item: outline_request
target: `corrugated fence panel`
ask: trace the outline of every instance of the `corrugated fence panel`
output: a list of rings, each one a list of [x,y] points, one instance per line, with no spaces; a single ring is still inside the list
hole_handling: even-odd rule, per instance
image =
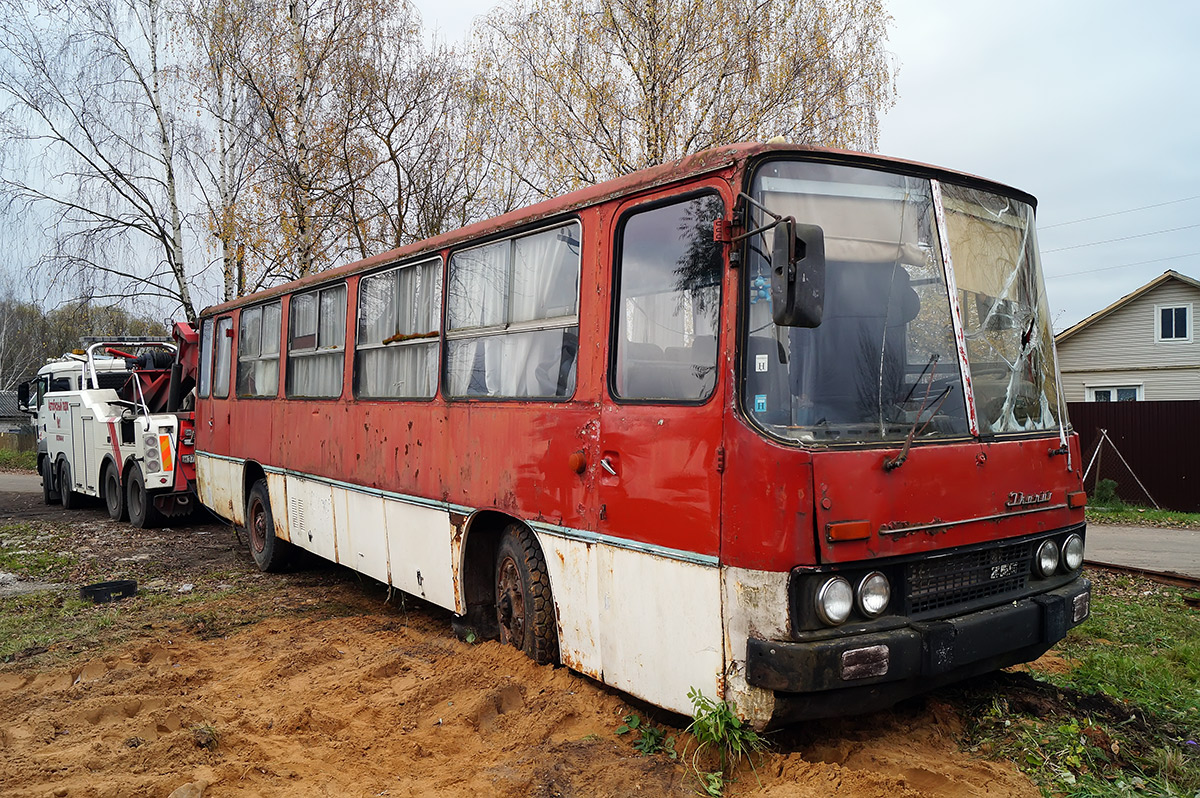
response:
[[[1117,481],[1117,495],[1131,503],[1150,506],[1138,484],[1138,480],[1161,507],[1183,511],[1200,512],[1200,401],[1145,401],[1141,402],[1068,402],[1069,417],[1080,438],[1085,468],[1093,457],[1103,428],[1121,456],[1106,444],[1086,481],[1088,494],[1093,496],[1097,478]]]

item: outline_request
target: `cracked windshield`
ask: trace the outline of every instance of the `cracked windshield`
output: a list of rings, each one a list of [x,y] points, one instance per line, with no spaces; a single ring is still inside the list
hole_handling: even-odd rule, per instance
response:
[[[1058,426],[1058,394],[1050,317],[1041,274],[1031,206],[993,193],[951,185],[941,186],[953,268],[960,299],[967,350],[981,434],[1045,430]]]
[[[771,433],[807,442],[827,443],[934,438],[969,434],[930,180],[829,164],[782,161],[765,164],[755,175],[751,196],[773,213],[823,228],[826,261],[824,312],[818,328],[779,327],[772,322],[770,260],[772,229],[752,239],[746,272],[749,302],[743,402],[750,416]],[[944,186],[947,223],[982,434],[1049,429],[1058,424],[1050,331],[1032,229],[1031,207],[984,191]],[[765,212],[752,207],[748,227],[759,227],[771,221]]]

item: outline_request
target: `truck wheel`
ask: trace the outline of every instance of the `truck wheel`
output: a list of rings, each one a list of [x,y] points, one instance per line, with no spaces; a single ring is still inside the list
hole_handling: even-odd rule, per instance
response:
[[[154,505],[145,488],[144,478],[140,465],[135,464],[130,470],[127,479],[126,505],[130,523],[137,528],[146,528],[153,527],[161,523],[163,516]]]
[[[120,483],[119,474],[115,465],[110,463],[105,469],[103,480],[104,494],[106,507],[111,520],[122,521],[128,519],[124,490]]]
[[[53,488],[53,465],[50,459],[47,457],[42,460],[40,471],[42,479],[43,493],[43,498],[44,504],[49,505],[56,503],[60,501],[60,493]]]
[[[517,647],[538,664],[557,663],[557,630],[548,574],[543,556],[532,533],[523,526],[514,523],[504,531],[497,554],[496,569],[496,607],[502,643]]]
[[[277,572],[283,570],[287,565],[292,552],[290,543],[281,539],[276,536],[266,480],[257,480],[252,487],[247,500],[246,519],[251,554],[258,568],[265,572]]]
[[[80,509],[82,496],[73,490],[73,482],[69,462],[63,461],[60,466],[59,471],[59,490],[62,507],[67,510]]]

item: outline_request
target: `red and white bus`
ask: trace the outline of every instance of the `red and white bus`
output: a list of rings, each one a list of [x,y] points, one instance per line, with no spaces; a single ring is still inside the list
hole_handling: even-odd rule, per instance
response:
[[[258,566],[276,570],[297,546],[449,609],[482,638],[495,637],[668,709],[690,713],[689,689],[723,699],[756,725],[868,710],[949,681],[1037,657],[1089,615],[1089,583],[1082,577],[1084,506],[1077,439],[1067,425],[1034,229],[1034,197],[976,177],[869,155],[784,145],[746,144],[711,150],[206,310],[202,315],[196,446],[199,495],[217,513],[248,528]]]

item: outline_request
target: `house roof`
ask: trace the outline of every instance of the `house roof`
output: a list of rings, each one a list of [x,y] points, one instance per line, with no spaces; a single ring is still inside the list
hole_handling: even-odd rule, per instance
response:
[[[1200,281],[1189,277],[1173,270],[1168,270],[1161,275],[1114,302],[1101,310],[1094,313],[1055,336],[1055,344],[1059,345],[1082,330],[1092,325],[1149,292],[1169,281],[1175,280],[1200,290]]]
[[[23,417],[24,415],[19,409],[18,400],[18,396],[16,391],[0,391],[0,418],[12,418]]]

